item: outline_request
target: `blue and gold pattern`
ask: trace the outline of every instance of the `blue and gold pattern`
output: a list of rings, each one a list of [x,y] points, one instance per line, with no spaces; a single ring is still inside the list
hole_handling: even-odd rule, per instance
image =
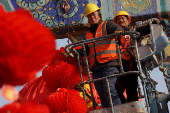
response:
[[[62,26],[67,25],[68,23],[73,25],[81,22],[84,16],[84,9],[86,5],[89,2],[86,0],[67,0],[68,4],[70,5],[70,9],[68,10],[68,14],[66,13],[64,13],[64,11],[62,7],[63,3],[63,0],[15,0],[15,2],[12,0],[11,0],[13,5],[15,9],[22,7],[27,10],[30,10],[34,16],[34,18],[35,18],[48,27],[51,27],[54,23],[54,25],[59,27]]]
[[[116,12],[121,11],[119,10],[124,10],[128,12],[131,17],[146,18],[144,17],[149,18],[158,17],[157,2],[156,0],[117,0],[115,1],[116,7]]]
[[[166,6],[165,5],[169,3],[168,0],[164,1],[160,0],[66,0],[71,8],[68,10],[68,14],[64,12],[64,9],[62,8],[63,2],[63,0],[7,0],[9,4],[6,4],[6,2],[1,2],[6,0],[0,0],[0,2],[5,3],[6,7],[10,5],[12,10],[15,9],[15,10],[21,7],[22,7],[27,10],[31,11],[35,19],[42,23],[46,26],[48,27],[57,26],[57,28],[67,29],[68,25],[74,27],[79,30],[80,26],[83,27],[87,22],[87,18],[85,18],[84,13],[85,6],[89,3],[95,3],[101,8],[101,12],[104,20],[109,20],[107,19],[113,20],[114,16],[118,11],[123,10],[127,11],[134,21],[137,21],[144,17],[145,18],[162,17],[159,15],[158,17],[158,15],[160,11],[162,16],[162,14],[162,10],[164,15],[167,15],[168,19],[170,14],[168,12],[170,9]],[[65,33],[65,32],[66,31],[62,32]]]
[[[152,0],[118,0],[118,1],[121,5],[123,10],[128,11],[134,13],[140,13],[145,10],[149,8],[150,8],[152,3],[151,4]]]
[[[63,1],[64,0],[7,0],[10,1],[15,10],[21,7],[22,7],[27,10],[31,11],[35,19],[36,19],[45,25],[45,26],[50,27],[54,25],[60,27],[64,27],[64,26],[69,24],[72,25],[78,25],[84,18],[84,11],[85,7],[89,2],[86,0],[67,0],[67,2],[70,6],[70,8],[68,11],[68,13],[65,13],[63,7],[62,9]],[[99,8],[101,5],[100,0],[96,0],[98,1]]]

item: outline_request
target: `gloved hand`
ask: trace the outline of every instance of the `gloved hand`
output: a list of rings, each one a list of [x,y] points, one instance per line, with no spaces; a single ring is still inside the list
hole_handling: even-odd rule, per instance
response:
[[[70,56],[68,55],[65,51],[60,54],[67,58],[68,57]]]
[[[72,57],[75,57],[74,54],[69,52],[69,50],[67,50],[68,51],[68,53],[64,51],[64,52],[61,53],[61,55],[63,55],[64,57],[66,57],[66,58],[70,56]],[[69,53],[69,54],[68,54]]]

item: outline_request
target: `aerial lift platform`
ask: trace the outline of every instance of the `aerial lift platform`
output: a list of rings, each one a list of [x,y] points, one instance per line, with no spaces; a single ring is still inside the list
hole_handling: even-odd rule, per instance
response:
[[[136,25],[135,26],[133,31],[129,31],[125,32],[111,34],[91,39],[78,41],[68,45],[65,48],[66,53],[70,55],[73,58],[78,61],[81,79],[82,77],[81,69],[81,65],[83,66],[88,75],[88,81],[84,81],[82,78],[82,82],[75,85],[75,89],[79,91],[82,91],[84,95],[84,99],[89,98],[93,101],[93,107],[100,106],[95,102],[92,91],[91,92],[92,95],[90,97],[86,92],[86,91],[83,86],[88,83],[91,87],[91,83],[102,80],[105,80],[108,87],[108,97],[110,101],[110,107],[108,108],[100,109],[92,111],[89,111],[89,113],[169,113],[168,106],[167,104],[170,99],[170,94],[166,94],[161,92],[156,91],[156,86],[157,82],[153,80],[150,76],[151,71],[155,68],[159,66],[164,60],[165,59],[164,48],[169,44],[169,40],[164,31],[162,26],[157,18],[152,18],[145,21],[141,22]],[[111,38],[115,38],[116,42],[116,48],[117,46],[120,68],[120,73],[101,78],[95,79],[91,79],[90,73],[91,74],[88,62],[87,54],[86,52],[85,45],[89,43],[94,43],[98,41],[106,40]],[[133,76],[133,74],[138,74],[143,88],[143,95],[142,95],[140,87],[138,87],[139,97],[140,98],[144,98],[144,102],[142,101],[136,101],[116,106],[113,106],[110,93],[108,79],[113,77],[117,77],[125,75],[129,75]],[[127,51],[132,55],[132,59],[133,57],[137,63],[138,69],[138,71],[131,71],[125,72],[124,73],[121,59],[120,48],[118,43],[117,36],[121,36],[124,35],[129,35],[130,37],[130,45],[131,46],[127,47]],[[150,34],[148,34],[142,37],[140,37],[140,33],[136,31],[136,28],[139,28],[147,25],[149,26]],[[84,58],[83,60],[77,51],[76,51],[75,47],[79,47],[78,46],[82,47],[84,51]],[[133,50],[132,52],[129,50]]]

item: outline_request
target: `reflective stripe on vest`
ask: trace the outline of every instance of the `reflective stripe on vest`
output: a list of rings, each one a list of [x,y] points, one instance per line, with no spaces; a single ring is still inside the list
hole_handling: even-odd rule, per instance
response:
[[[89,50],[90,51],[89,54],[89,60],[90,66],[91,68],[94,64],[95,60],[95,57],[99,63],[103,63],[108,62],[115,59],[118,59],[117,51],[116,50],[116,46],[115,39],[109,39],[101,41],[100,41],[93,43],[88,44]],[[94,38],[105,35],[107,35],[106,26],[107,21],[103,22],[99,25],[99,26],[96,31],[95,37]],[[86,31],[86,39],[92,39],[93,37],[93,32],[92,34],[89,30],[87,33]]]
[[[130,45],[128,43],[128,45],[127,44],[125,48],[125,42],[126,44],[125,40],[126,42],[125,36],[122,36],[121,39],[121,48],[122,46],[121,51],[121,58],[129,61],[131,60],[131,56],[126,49],[127,47],[128,46]],[[130,31],[133,30],[133,26],[130,30]]]

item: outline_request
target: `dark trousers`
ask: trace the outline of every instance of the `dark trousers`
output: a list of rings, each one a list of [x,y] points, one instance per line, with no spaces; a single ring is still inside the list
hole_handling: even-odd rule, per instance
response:
[[[117,78],[117,82],[115,86],[116,88],[122,103],[126,103],[126,101],[129,102],[134,101],[138,101],[138,97],[137,88],[138,82],[137,84],[138,75],[134,74],[130,75],[128,75],[122,76]],[[137,64],[134,62],[133,61],[132,67],[129,68],[130,64],[130,61],[122,60],[123,68],[124,68],[124,72],[128,72],[130,70],[135,71],[139,70],[137,68]],[[126,88],[127,100],[125,99],[123,94]]]
[[[95,87],[99,96],[100,96],[101,103],[103,108],[110,107],[109,98],[109,97],[105,80],[100,81],[94,82]],[[109,83],[109,87],[110,89],[111,95],[113,106],[118,105],[122,104],[121,103],[120,99],[117,92],[115,88],[115,84],[117,79],[115,76],[114,78],[110,78],[108,79]],[[119,72],[117,68],[115,67],[107,67],[101,70],[102,71],[93,72],[92,77],[93,75],[93,79],[95,79],[108,76],[114,74],[118,74]]]

